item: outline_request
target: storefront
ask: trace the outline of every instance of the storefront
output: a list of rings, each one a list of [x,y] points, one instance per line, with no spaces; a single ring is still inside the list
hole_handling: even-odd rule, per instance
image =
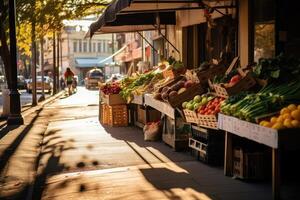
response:
[[[300,36],[295,33],[294,26],[285,19],[295,20],[287,11],[289,3],[282,1],[259,0],[255,1],[246,0],[236,1],[214,1],[193,3],[186,1],[177,1],[173,4],[151,3],[147,6],[140,7],[140,1],[123,1],[122,5],[115,2],[118,8],[115,20],[109,21],[115,25],[105,24],[96,31],[108,30],[119,31],[123,30],[132,31],[150,30],[149,25],[141,22],[123,21],[123,25],[118,24],[118,17],[137,14],[141,12],[151,12],[158,13],[175,11],[176,24],[168,24],[166,18],[164,23],[156,18],[152,22],[159,36],[148,43],[152,50],[146,49],[145,55],[152,51],[152,67],[159,66],[151,71],[146,73],[128,77],[114,84],[113,88],[102,90],[101,95],[103,102],[100,106],[100,123],[115,126],[127,126],[128,123],[158,130],[157,120],[160,120],[162,131],[162,140],[177,151],[189,149],[199,159],[209,164],[224,165],[224,174],[247,180],[263,180],[271,175],[274,199],[280,199],[280,179],[281,175],[280,166],[288,169],[288,165],[278,158],[284,158],[291,149],[299,151],[300,106],[300,86],[297,82],[300,74],[299,66],[300,60],[289,55],[299,53],[299,47],[295,41]],[[113,117],[109,119],[105,117],[107,112],[112,112],[123,117],[126,109],[126,118]],[[121,105],[122,109],[114,110],[115,105]],[[164,56],[164,63],[158,55]],[[288,56],[279,54],[288,52]]]

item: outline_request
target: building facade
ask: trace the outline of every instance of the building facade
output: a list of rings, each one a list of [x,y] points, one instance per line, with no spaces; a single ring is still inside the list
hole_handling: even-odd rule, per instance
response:
[[[56,63],[59,69],[59,74],[60,76],[65,72],[67,67],[70,67],[73,72],[79,77],[79,80],[83,80],[87,71],[95,67],[99,68],[103,68],[106,63],[101,63],[101,61],[108,57],[112,54],[112,34],[98,35],[94,36],[92,39],[88,38],[85,38],[86,30],[84,26],[76,25],[65,25],[61,34],[59,37],[59,44],[57,41],[55,45],[59,45],[59,63]],[[45,72],[49,74],[53,73],[53,39],[46,39],[44,45],[44,64]],[[110,62],[109,60],[105,62]]]

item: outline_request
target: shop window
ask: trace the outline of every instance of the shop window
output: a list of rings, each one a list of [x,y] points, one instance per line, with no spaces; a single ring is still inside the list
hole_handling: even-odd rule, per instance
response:
[[[83,52],[87,52],[87,42],[83,42]]]
[[[82,40],[79,40],[79,52],[82,52]]]
[[[106,52],[106,41],[103,41],[103,52]]]
[[[73,52],[77,52],[77,41],[74,41],[73,44]]]
[[[96,43],[93,43],[93,52],[96,52]]]
[[[254,45],[253,46],[253,58],[254,62],[256,62],[261,58],[267,58],[274,57],[275,55],[275,5],[274,7],[275,2],[272,0],[254,0],[253,3],[252,7],[253,9],[252,13],[253,19],[253,33],[254,31],[253,41]]]
[[[90,39],[89,44],[89,52],[92,52],[92,44]]]
[[[153,64],[155,65],[159,65],[157,64],[161,61],[161,57],[163,58],[165,56],[164,47],[164,39],[162,38],[158,38],[160,39],[153,40],[153,44],[154,48],[159,52],[155,53],[157,52],[154,52],[153,57]]]
[[[101,47],[102,49],[101,45],[101,41],[99,42],[98,42],[97,46],[98,44],[97,48],[98,52],[101,52]]]

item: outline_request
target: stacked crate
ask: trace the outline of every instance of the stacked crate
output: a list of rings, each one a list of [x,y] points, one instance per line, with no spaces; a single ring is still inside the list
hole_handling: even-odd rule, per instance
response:
[[[108,125],[113,127],[128,126],[128,110],[126,102],[124,101],[120,95],[114,95],[116,94],[110,95],[104,95],[104,94],[100,92],[100,95],[101,101],[99,105],[99,115],[100,123],[104,125]]]

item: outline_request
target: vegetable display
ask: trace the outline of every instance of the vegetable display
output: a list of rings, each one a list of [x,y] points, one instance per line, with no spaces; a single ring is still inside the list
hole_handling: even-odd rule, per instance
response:
[[[243,120],[255,122],[258,117],[280,110],[284,106],[290,103],[295,103],[300,101],[300,82],[293,82],[286,84],[270,84],[265,87],[257,93],[253,94],[248,94],[244,97],[240,96],[241,98],[240,100],[234,101],[230,98],[223,103],[222,102],[221,109],[222,113],[234,116]]]

